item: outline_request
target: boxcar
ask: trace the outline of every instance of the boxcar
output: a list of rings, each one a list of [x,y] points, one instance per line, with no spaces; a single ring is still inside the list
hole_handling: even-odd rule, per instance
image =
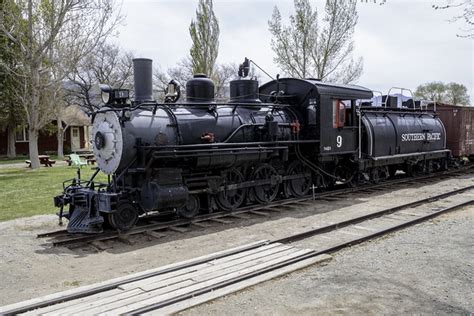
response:
[[[437,112],[446,129],[447,148],[451,150],[454,157],[469,157],[471,160],[474,159],[474,107],[458,106],[443,104],[437,104],[436,109]]]

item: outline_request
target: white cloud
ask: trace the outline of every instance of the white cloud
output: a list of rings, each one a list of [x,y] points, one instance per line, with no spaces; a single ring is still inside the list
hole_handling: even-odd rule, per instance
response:
[[[376,90],[386,91],[392,86],[401,86],[413,89],[418,85],[431,81],[456,82],[466,85],[474,102],[474,52],[473,41],[456,37],[460,27],[459,23],[448,23],[449,19],[459,13],[456,9],[448,10],[434,10],[431,6],[433,1],[411,1],[389,0],[384,6],[370,3],[358,3],[359,20],[355,34],[356,56],[364,57],[364,72],[358,83]],[[191,43],[188,31],[190,21],[194,18],[198,0],[147,0],[124,0],[123,11],[126,15],[126,26],[120,28],[120,35],[117,40],[122,47],[134,51],[137,56],[151,58],[163,68],[171,67],[188,54]],[[240,63],[244,57],[249,57],[272,74],[276,74],[278,69],[273,60],[267,21],[271,16],[273,8],[277,4],[285,20],[293,10],[293,1],[271,0],[258,1],[246,0],[214,0],[214,6],[220,25],[220,42],[219,61]],[[324,14],[321,0],[317,3],[320,17]]]

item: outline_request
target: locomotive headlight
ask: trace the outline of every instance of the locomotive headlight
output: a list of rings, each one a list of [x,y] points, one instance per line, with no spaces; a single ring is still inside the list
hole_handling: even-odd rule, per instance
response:
[[[101,90],[101,95],[102,101],[106,104],[107,104],[111,101],[111,97],[112,89],[109,85],[101,84],[99,86]]]
[[[110,105],[116,107],[123,107],[127,105],[127,102],[129,98],[129,90],[127,89],[113,89],[110,85],[100,84],[99,87],[101,91],[101,97],[104,104]]]

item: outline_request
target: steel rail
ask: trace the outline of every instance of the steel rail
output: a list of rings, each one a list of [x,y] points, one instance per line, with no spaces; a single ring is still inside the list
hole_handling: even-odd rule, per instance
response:
[[[366,221],[370,219],[377,218],[386,215],[394,213],[401,210],[414,207],[428,203],[433,202],[474,189],[474,185],[470,186],[448,192],[434,196],[397,206],[386,209],[358,217],[343,221],[337,223],[314,229],[301,233],[297,234],[273,241],[273,242],[286,243],[293,242],[311,237],[316,235],[321,234]]]
[[[51,237],[59,237],[64,236],[64,239],[56,240],[51,241],[53,246],[62,246],[69,245],[73,246],[94,241],[102,241],[144,233],[148,231],[161,230],[173,227],[186,226],[215,219],[230,217],[239,217],[236,215],[258,211],[271,210],[278,207],[314,200],[351,193],[361,192],[375,190],[381,190],[387,187],[391,187],[394,185],[408,183],[418,184],[417,181],[424,180],[441,180],[445,177],[449,177],[458,173],[467,171],[474,172],[472,165],[467,168],[460,170],[453,170],[411,178],[405,178],[397,179],[377,184],[371,184],[353,187],[320,192],[314,195],[307,195],[303,197],[279,200],[266,205],[251,205],[242,207],[234,211],[222,211],[209,214],[202,214],[192,219],[177,219],[160,223],[149,224],[135,227],[126,233],[121,233],[114,231],[105,231],[104,233],[91,235],[84,234],[78,235],[69,233],[65,230],[61,230],[37,235],[38,238]]]

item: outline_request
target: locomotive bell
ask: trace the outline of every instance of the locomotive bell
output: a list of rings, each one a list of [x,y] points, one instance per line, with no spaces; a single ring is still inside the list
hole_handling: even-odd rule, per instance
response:
[[[214,89],[215,87],[213,81],[204,74],[195,74],[193,78],[187,81],[186,86],[186,100],[189,102],[214,102]]]

